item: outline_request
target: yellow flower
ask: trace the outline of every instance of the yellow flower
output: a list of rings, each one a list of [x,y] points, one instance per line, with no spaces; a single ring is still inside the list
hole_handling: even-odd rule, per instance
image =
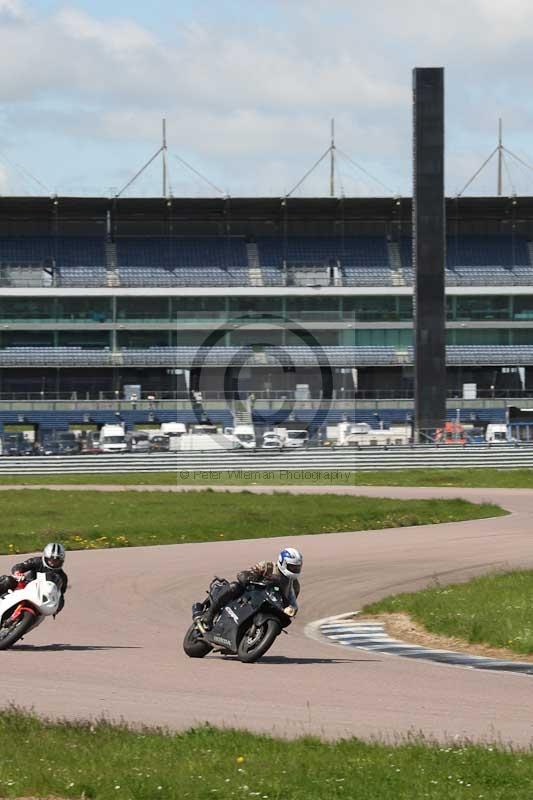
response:
[[[244,756],[241,755],[236,758],[236,762],[239,764],[242,764],[245,760]]]

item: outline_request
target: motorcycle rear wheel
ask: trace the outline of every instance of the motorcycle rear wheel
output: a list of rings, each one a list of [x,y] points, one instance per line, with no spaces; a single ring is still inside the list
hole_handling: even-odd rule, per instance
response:
[[[35,621],[35,615],[28,611],[24,611],[15,623],[10,626],[5,624],[0,627],[0,650],[6,650],[13,646],[29,629]]]
[[[199,637],[200,635],[196,625],[192,624],[187,631],[183,641],[183,648],[185,653],[192,658],[202,658],[206,655],[213,649],[212,646]]]
[[[237,649],[237,655],[240,661],[244,663],[254,663],[266,653],[273,643],[281,631],[281,625],[276,619],[268,619],[262,625],[257,628],[255,632],[251,637],[249,633],[252,626],[244,632]]]

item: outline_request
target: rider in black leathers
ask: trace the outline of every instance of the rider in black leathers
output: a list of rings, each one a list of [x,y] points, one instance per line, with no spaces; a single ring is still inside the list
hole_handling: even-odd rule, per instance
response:
[[[300,592],[300,583],[296,576],[300,574],[303,560],[300,552],[294,548],[286,548],[279,553],[277,561],[260,561],[254,566],[237,574],[237,581],[230,583],[214,597],[206,611],[203,604],[195,604],[194,615],[199,629],[209,630],[212,626],[215,617],[222,607],[239,598],[243,593],[247,585],[253,581],[264,580],[276,582],[279,586],[287,603],[286,612],[289,616],[294,616],[298,610],[297,598]]]
[[[65,551],[63,545],[56,543],[50,543],[45,546],[42,556],[35,556],[14,565],[10,575],[0,576],[0,597],[10,590],[14,590],[20,581],[30,582],[36,578],[38,572],[45,572],[48,579],[56,583],[61,593],[61,599],[56,614],[64,608],[64,597],[68,584],[68,577],[62,568],[65,560]]]

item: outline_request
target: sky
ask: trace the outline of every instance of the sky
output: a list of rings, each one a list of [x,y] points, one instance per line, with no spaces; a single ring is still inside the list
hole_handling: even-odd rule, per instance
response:
[[[282,196],[290,192],[330,145],[330,119],[336,119],[336,196],[411,195],[412,67],[444,66],[446,91],[446,192],[456,196],[497,145],[498,118],[503,118],[504,146],[529,167],[507,154],[504,165],[504,194],[533,195],[533,92],[533,28],[528,0],[373,0],[203,0],[153,0],[149,3],[135,0],[0,0],[0,195],[117,195],[161,146],[161,119],[167,119],[169,184],[174,196]],[[125,192],[125,196],[161,196],[163,167],[158,157]],[[326,158],[296,190],[294,196],[326,196],[329,192],[329,164]],[[466,191],[466,195],[496,194],[495,158]],[[205,181],[183,164],[183,160],[205,177]]]

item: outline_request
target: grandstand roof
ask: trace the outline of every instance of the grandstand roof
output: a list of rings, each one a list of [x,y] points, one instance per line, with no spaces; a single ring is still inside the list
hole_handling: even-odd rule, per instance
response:
[[[0,219],[47,220],[56,213],[64,220],[103,220],[109,213],[123,220],[160,220],[164,217],[185,220],[208,221],[223,220],[230,216],[232,220],[279,220],[288,212],[291,218],[335,220],[339,218],[374,221],[397,221],[399,216],[404,220],[411,217],[411,197],[361,198],[177,198],[102,198],[80,197],[0,197]],[[509,218],[533,220],[533,197],[462,197],[446,199],[447,217],[452,218],[502,221]]]

